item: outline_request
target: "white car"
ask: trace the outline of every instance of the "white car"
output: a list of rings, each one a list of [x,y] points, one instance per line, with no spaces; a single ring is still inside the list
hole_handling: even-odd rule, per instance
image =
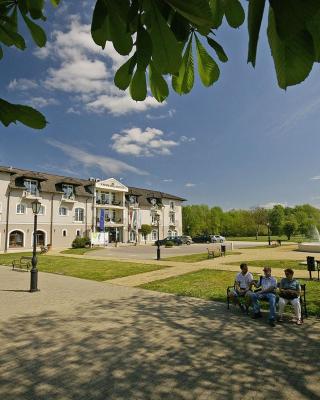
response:
[[[211,241],[214,243],[221,243],[225,242],[225,237],[224,237],[220,235],[212,235],[211,237]]]

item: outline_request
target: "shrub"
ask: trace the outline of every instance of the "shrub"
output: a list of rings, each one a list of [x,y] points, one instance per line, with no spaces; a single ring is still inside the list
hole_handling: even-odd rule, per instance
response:
[[[73,240],[72,244],[72,248],[84,248],[90,246],[91,243],[89,238],[87,237],[77,237]]]
[[[165,245],[166,249],[167,247],[170,248],[174,246],[174,243],[171,241],[167,241]]]

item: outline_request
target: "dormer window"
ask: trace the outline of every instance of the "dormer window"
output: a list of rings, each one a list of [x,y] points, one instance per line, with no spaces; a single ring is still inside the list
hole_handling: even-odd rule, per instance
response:
[[[64,184],[62,185],[63,197],[65,199],[73,199],[74,197],[74,190],[73,185]]]
[[[30,194],[34,196],[38,196],[39,195],[38,182],[39,181],[29,179],[25,179],[24,181],[24,185],[26,189],[26,191]]]

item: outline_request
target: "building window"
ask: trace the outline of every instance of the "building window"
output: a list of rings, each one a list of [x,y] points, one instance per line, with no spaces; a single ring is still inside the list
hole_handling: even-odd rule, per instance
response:
[[[168,235],[166,236],[171,237],[172,237],[172,231],[170,230],[168,230]]]
[[[174,210],[175,207],[175,203],[172,201],[170,201],[170,209],[173,210]]]
[[[19,203],[21,204],[17,204],[16,209],[16,213],[19,214],[25,214],[26,207],[24,206],[26,205]]]
[[[67,216],[67,208],[65,207],[59,207],[59,215],[62,216]]]
[[[63,198],[68,199],[73,199],[74,197],[74,192],[73,185],[63,184],[62,187],[63,194]]]
[[[79,237],[81,236],[81,232],[78,228],[76,231],[76,236]]]
[[[45,206],[41,205],[40,208],[38,215],[45,215]]]
[[[36,245],[39,246],[45,246],[45,232],[38,230],[37,229],[36,236]]]
[[[62,236],[65,237],[67,236],[67,230],[64,229],[62,232]]]
[[[175,214],[174,213],[170,213],[169,217],[170,219],[170,224],[175,224]]]
[[[74,220],[77,222],[83,222],[84,220],[84,209],[82,208],[77,208],[75,209],[75,213]]]
[[[157,231],[156,230],[152,230],[151,234],[152,240],[157,240],[158,238]]]
[[[34,196],[38,196],[39,194],[38,186],[38,182],[35,180],[26,179],[25,181],[24,179],[24,185],[26,189],[26,191],[30,194]]]
[[[158,216],[159,214],[154,212],[152,213],[151,214],[151,220],[152,224],[157,224],[158,222]]]
[[[23,232],[15,230],[17,231],[11,231],[9,238],[9,246],[10,248],[23,247],[24,240],[24,236]]]

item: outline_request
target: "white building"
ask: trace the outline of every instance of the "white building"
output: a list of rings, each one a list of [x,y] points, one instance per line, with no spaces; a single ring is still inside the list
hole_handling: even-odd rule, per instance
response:
[[[25,170],[9,167],[0,167],[0,252],[7,251],[28,250],[32,248],[34,218],[31,206],[32,201],[38,199],[42,205],[38,218],[37,237],[37,245],[49,245],[53,248],[64,248],[69,247],[76,236],[86,236],[91,237],[93,243],[103,245],[117,241],[123,243],[132,242],[145,243],[139,232],[142,224],[152,225],[152,233],[147,238],[147,242],[152,242],[158,238],[158,223],[155,215],[159,215],[159,237],[182,235],[182,217],[181,206],[184,199],[179,197],[157,191],[127,187],[113,178],[103,180],[93,179],[85,180]]]

